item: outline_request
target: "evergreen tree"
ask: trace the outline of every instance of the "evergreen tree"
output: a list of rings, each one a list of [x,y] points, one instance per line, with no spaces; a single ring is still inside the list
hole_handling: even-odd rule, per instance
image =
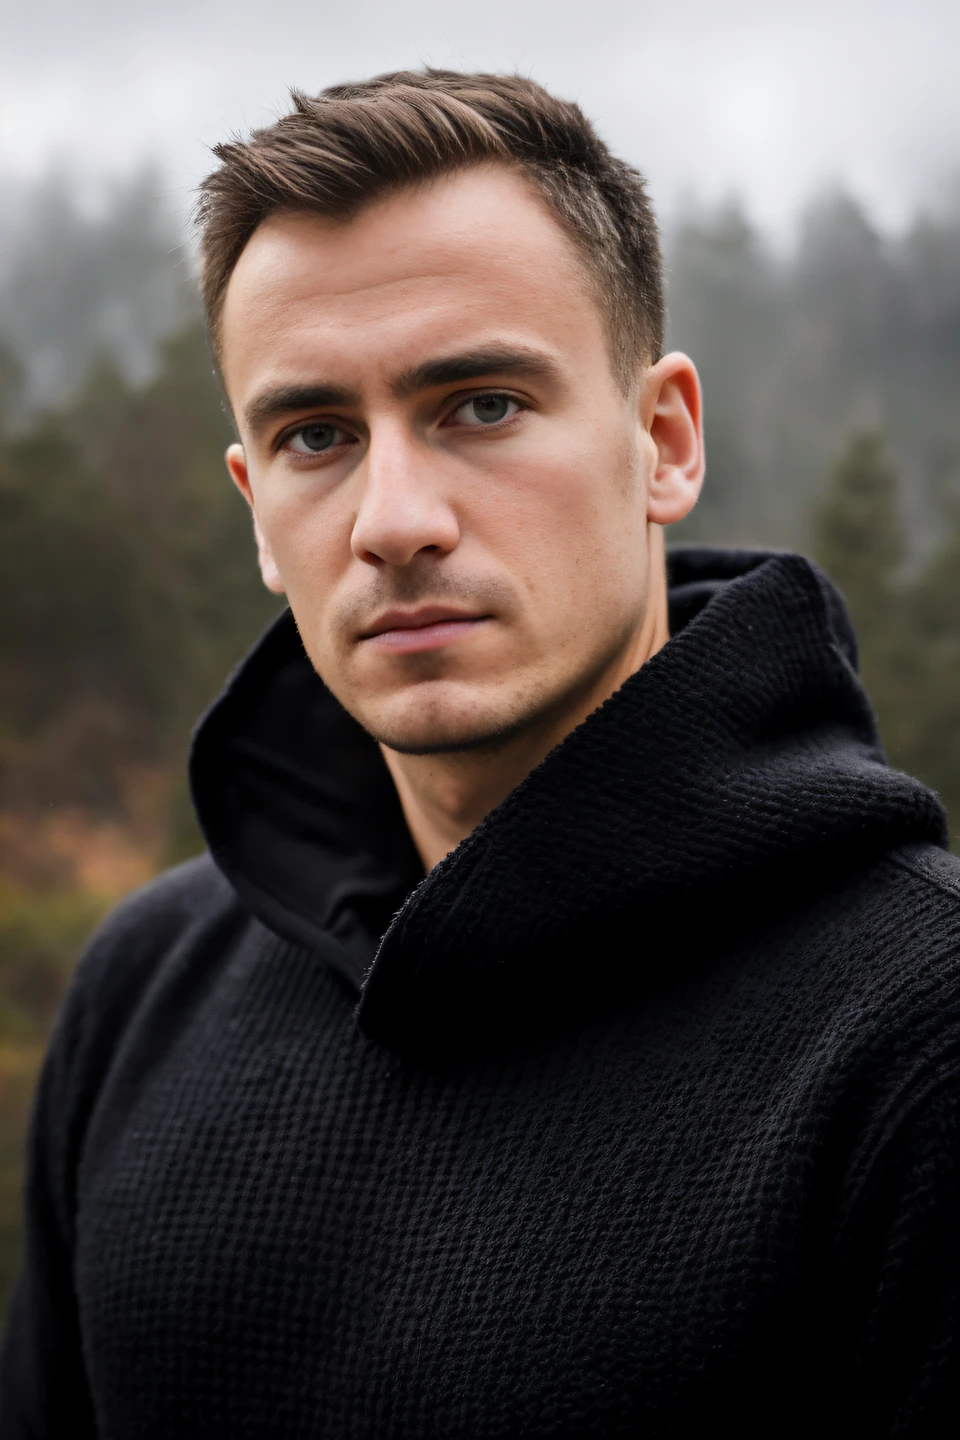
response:
[[[897,479],[885,457],[883,440],[877,433],[863,433],[854,437],[834,469],[831,487],[817,510],[814,547],[818,561],[844,592],[863,643],[872,648],[876,638],[887,629],[897,590],[896,576],[903,559],[902,529],[897,512]]]
[[[7,427],[11,418],[16,412],[21,395],[24,381],[23,369],[13,351],[0,341],[0,435]]]
[[[834,470],[831,485],[818,510],[815,528],[815,557],[845,595],[858,634],[862,677],[877,711],[881,734],[891,762],[925,781],[939,793],[953,822],[960,814],[960,523],[953,524],[941,548],[915,578],[903,579],[904,547],[898,509],[898,483],[877,434],[862,434],[854,438]]]
[[[904,751],[911,749],[911,692],[920,658],[911,641],[909,595],[900,578],[904,559],[903,529],[898,512],[898,480],[885,455],[884,441],[877,433],[856,434],[834,468],[829,488],[816,511],[814,529],[814,554],[818,562],[844,594],[857,633],[862,677],[877,711],[882,737],[894,763],[904,764]]]
[[[910,703],[911,724],[908,736],[908,757],[911,767],[939,793],[947,808],[954,845],[960,844],[960,515],[948,511],[949,523],[945,539],[915,583],[910,598],[910,639],[914,654],[913,668],[916,681]]]
[[[772,444],[770,391],[779,385],[776,357],[781,326],[775,266],[755,230],[737,203],[727,202],[712,213],[688,218],[673,235],[669,246],[669,343],[692,354],[704,379],[704,423],[707,440],[708,478],[700,504],[683,527],[683,539],[738,544],[774,537],[788,505],[778,487],[770,484],[777,463]]]
[[[226,475],[222,454],[231,434],[201,328],[194,324],[162,348],[162,372],[145,388],[131,387],[108,359],[100,362],[74,404],[0,440],[0,607],[8,622],[0,631],[0,774],[6,810],[34,811],[58,803],[123,816],[127,776],[146,768],[178,783],[191,726],[277,606],[259,582],[248,511]],[[179,833],[185,830],[181,804],[174,819]]]

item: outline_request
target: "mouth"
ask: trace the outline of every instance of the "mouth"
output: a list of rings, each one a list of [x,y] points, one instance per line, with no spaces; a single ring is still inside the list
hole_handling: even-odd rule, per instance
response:
[[[492,617],[488,615],[471,615],[448,608],[432,606],[409,610],[393,609],[380,617],[359,637],[363,643],[392,654],[408,654],[438,649],[470,635],[487,623]]]

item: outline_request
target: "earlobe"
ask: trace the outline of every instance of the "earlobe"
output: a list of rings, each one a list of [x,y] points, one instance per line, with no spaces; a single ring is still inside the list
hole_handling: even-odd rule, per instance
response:
[[[226,465],[232,480],[250,507],[262,580],[267,589],[276,594],[285,594],[285,588],[268,542],[263,532],[257,512],[249,477],[243,446],[235,442],[229,446],[225,455]]]
[[[695,366],[688,356],[674,352],[664,357],[648,372],[643,391],[643,420],[656,449],[655,467],[649,481],[648,500],[648,520],[660,525],[674,524],[688,515],[698,499],[705,469],[700,382]]]

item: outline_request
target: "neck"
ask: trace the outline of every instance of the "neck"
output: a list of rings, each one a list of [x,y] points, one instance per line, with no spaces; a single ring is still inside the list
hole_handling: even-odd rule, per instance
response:
[[[665,644],[669,636],[664,552],[659,527],[652,527],[648,596],[643,622],[604,670],[563,708],[496,747],[423,755],[402,754],[380,746],[394,781],[410,833],[428,871],[452,850],[544,759],[547,754]]]

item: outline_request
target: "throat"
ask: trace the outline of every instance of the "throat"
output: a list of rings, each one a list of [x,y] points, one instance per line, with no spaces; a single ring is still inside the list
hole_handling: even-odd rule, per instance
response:
[[[401,754],[381,745],[381,751],[395,785],[410,834],[428,872],[461,843],[491,810],[497,807],[543,757],[533,752],[529,737],[520,737],[495,748],[424,755]]]

